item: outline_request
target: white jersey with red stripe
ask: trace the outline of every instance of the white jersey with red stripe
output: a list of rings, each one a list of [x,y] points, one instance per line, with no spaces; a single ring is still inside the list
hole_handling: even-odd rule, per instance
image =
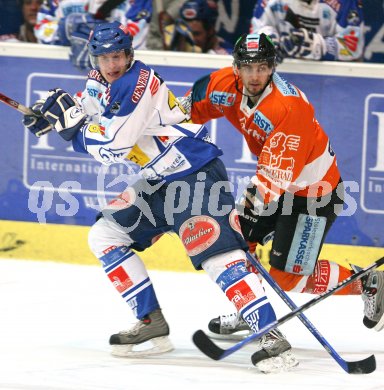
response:
[[[86,88],[77,98],[88,117],[88,123],[76,136],[73,140],[74,150],[91,154],[96,160],[108,165],[127,159],[141,167],[142,175],[149,180],[172,180],[196,171],[215,158],[221,155],[222,151],[211,142],[206,126],[191,123],[184,109],[160,77],[150,68],[139,61],[135,61],[122,77],[110,84],[106,82],[96,69],[89,72]]]
[[[248,105],[248,98],[239,91],[246,92],[240,79],[236,82],[232,68],[228,67],[212,73],[196,82],[192,89],[192,108],[191,112],[192,120],[196,123],[205,123],[213,118],[226,117],[243,135],[251,151],[258,159],[256,175],[253,180],[264,197],[265,203],[275,200],[286,191],[294,193],[299,196],[313,197],[328,194],[336,187],[340,179],[340,174],[337,166],[335,154],[330,145],[329,138],[316,119],[313,107],[308,101],[305,95],[300,89],[286,81],[275,72],[271,81],[255,105],[251,109]]]

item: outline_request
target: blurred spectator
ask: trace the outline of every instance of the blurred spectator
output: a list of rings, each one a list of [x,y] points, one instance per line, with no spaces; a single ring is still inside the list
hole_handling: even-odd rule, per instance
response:
[[[365,29],[365,41],[364,60],[368,62],[384,63],[384,4],[383,0],[364,0],[363,5],[363,9]]]
[[[87,44],[90,31],[98,24],[110,21],[118,21],[127,27],[130,33],[133,37],[133,45],[134,49],[146,49],[146,41],[149,29],[149,23],[152,13],[152,0],[119,0],[45,0],[40,9],[38,15],[38,22],[35,28],[35,33],[40,43],[58,45],[71,46],[70,55],[71,62],[77,67],[81,69],[91,69],[87,48]]]
[[[238,38],[249,31],[253,10],[257,1],[255,0],[218,0],[218,19],[216,23],[216,32],[220,37],[234,45]]]
[[[17,42],[17,35],[19,31],[20,27],[22,23],[22,19],[21,4],[19,0],[0,0],[0,41],[13,41]]]
[[[164,42],[164,38],[163,31],[165,26],[169,25],[174,24],[175,19],[179,18],[179,11],[185,0],[153,0],[153,15],[150,23],[147,44],[147,48],[151,50],[164,50],[165,47]]]
[[[271,37],[280,54],[280,61],[285,57],[314,60],[339,61],[353,61],[362,59],[364,48],[364,26],[361,0],[351,0],[347,1],[337,0],[330,1],[324,0],[258,0],[254,10],[250,31],[259,33],[264,32]]]
[[[119,1],[109,0],[45,0],[39,10],[38,17],[38,22],[35,28],[35,33],[40,43],[69,46],[72,33],[79,28],[78,24],[88,25],[87,32],[87,36],[94,25],[106,21],[112,21],[116,20],[125,25],[128,25],[129,30],[134,39],[133,44],[135,48],[145,48],[149,22],[151,17],[152,9],[152,0],[123,0]],[[86,19],[78,15],[87,15]],[[78,16],[73,17],[74,13]]]
[[[39,8],[43,2],[43,0],[22,0],[22,11],[24,23],[21,25],[20,30],[18,36],[19,41],[27,42],[36,43],[37,39],[34,33],[34,27],[37,21],[37,15]]]
[[[166,26],[164,30],[166,50],[172,50],[207,53],[214,54],[232,54],[233,46],[218,36],[215,29],[215,25],[218,17],[217,0],[187,0],[180,9],[180,18],[176,20],[174,24]]]

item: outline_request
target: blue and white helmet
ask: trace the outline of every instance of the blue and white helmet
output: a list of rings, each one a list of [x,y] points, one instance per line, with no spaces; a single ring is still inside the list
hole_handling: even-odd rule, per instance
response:
[[[100,55],[124,50],[127,56],[129,55],[133,55],[132,39],[133,39],[126,27],[117,21],[109,23],[104,23],[98,24],[90,34],[88,42],[88,49],[91,62],[93,68],[98,69],[98,64],[97,57]]]

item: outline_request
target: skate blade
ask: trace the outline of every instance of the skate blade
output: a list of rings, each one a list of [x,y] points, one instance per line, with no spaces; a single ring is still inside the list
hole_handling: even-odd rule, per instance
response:
[[[378,332],[379,331],[381,331],[384,327],[384,315],[383,315],[378,323],[375,325],[374,330]]]
[[[211,332],[210,331],[207,333],[211,339],[213,339],[223,341],[240,341],[252,334],[252,331],[248,330],[243,330],[245,331],[240,331],[230,334],[219,334]]]
[[[284,352],[278,356],[263,360],[256,364],[256,368],[263,373],[267,374],[272,373],[276,373],[286,371],[290,371],[299,365],[299,362],[292,352],[291,350]]]
[[[132,344],[112,345],[111,353],[113,356],[134,358],[135,357],[142,357],[161,354],[175,349],[167,336],[162,337],[158,337],[139,344]]]

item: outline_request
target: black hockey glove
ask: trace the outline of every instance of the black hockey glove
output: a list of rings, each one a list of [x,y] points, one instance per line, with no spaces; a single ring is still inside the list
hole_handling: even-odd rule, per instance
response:
[[[258,241],[256,237],[256,227],[259,217],[264,209],[264,204],[257,190],[257,187],[250,183],[244,192],[239,200],[236,205],[237,210],[239,214],[239,219],[243,235],[246,241],[254,242]]]
[[[32,105],[31,109],[33,112],[33,114],[24,115],[22,122],[25,127],[33,134],[37,137],[39,137],[51,131],[53,127],[45,117],[41,114],[41,109],[44,103],[44,99],[39,99]]]

